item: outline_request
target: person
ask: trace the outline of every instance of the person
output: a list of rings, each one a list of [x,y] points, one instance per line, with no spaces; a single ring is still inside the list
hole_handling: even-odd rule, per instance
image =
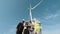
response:
[[[29,20],[30,32],[30,34],[34,34],[34,25],[33,22],[34,24],[33,20],[31,20],[33,21]]]
[[[34,19],[35,23],[34,24],[34,33],[37,34],[41,34],[41,31],[42,27],[40,21],[39,21],[36,19]]]
[[[17,26],[16,29],[16,34],[22,34],[24,26],[23,27],[23,23],[20,22]]]
[[[24,34],[30,34],[29,30],[30,30],[31,27],[30,26],[26,26],[28,27],[24,30]]]
[[[22,19],[23,26],[24,26],[25,20],[26,19]]]

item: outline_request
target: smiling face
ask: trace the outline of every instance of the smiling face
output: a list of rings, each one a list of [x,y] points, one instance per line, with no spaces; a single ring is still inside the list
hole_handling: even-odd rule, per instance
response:
[[[31,30],[31,26],[27,26],[27,29],[30,30]]]
[[[28,26],[28,23],[26,22],[24,22],[24,26]]]

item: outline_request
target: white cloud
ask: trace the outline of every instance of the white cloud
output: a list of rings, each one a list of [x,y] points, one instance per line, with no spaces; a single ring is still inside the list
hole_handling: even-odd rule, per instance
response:
[[[60,34],[60,26],[59,28],[60,24],[56,24],[54,25],[48,25],[43,28],[42,34]]]
[[[57,29],[57,30],[45,31],[44,30],[42,34],[60,34],[60,30]]]
[[[58,17],[59,15],[60,14],[55,14],[53,15],[54,14],[50,15],[44,18],[46,19],[46,20]]]

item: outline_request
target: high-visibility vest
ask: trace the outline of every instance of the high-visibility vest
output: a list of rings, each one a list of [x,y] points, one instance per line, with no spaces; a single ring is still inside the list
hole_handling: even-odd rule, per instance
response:
[[[35,22],[34,25],[34,31],[38,31],[38,30],[42,29],[42,26],[38,23]]]

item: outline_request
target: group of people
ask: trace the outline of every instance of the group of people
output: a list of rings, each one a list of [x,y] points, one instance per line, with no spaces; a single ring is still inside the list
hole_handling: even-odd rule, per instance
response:
[[[22,21],[21,23],[20,21],[16,28],[16,34],[40,34],[40,30],[41,28],[39,24],[38,25],[36,20],[32,21],[34,22],[33,25],[31,20],[26,22],[27,21],[23,20]],[[38,31],[39,29],[39,33]]]

